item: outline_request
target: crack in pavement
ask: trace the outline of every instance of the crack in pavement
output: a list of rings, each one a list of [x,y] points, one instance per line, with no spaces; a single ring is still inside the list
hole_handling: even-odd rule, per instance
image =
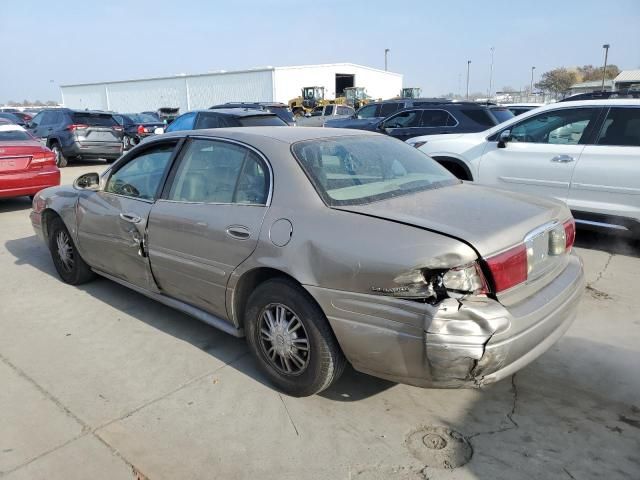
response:
[[[490,435],[504,432],[520,428],[519,425],[513,418],[516,412],[517,405],[518,399],[518,389],[515,380],[516,374],[511,375],[511,381],[513,397],[512,404],[510,412],[506,414],[506,418],[510,421],[511,425],[499,429],[483,432],[478,432],[473,434],[466,437],[468,441],[478,436],[483,435]]]
[[[576,480],[574,476],[565,468],[563,466],[563,470],[571,479]]]
[[[609,257],[606,262],[604,266],[601,270],[597,275],[595,280],[594,281],[589,283],[588,286],[592,286],[596,284],[597,282],[601,280],[602,277],[606,271],[609,267],[612,260],[615,255],[616,254],[609,254]]]
[[[278,391],[278,395],[284,407],[288,417],[294,429],[297,436],[299,436],[299,433],[297,428],[293,420],[284,400],[281,394]]]

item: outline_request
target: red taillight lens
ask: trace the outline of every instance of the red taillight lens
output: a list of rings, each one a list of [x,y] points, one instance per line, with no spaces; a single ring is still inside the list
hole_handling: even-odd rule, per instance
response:
[[[32,159],[31,164],[43,164],[50,163],[55,164],[55,154],[50,151],[45,152],[40,152],[32,154]]]
[[[525,245],[521,244],[506,251],[489,258],[486,261],[492,275],[496,293],[506,290],[514,286],[527,280],[528,270],[527,254]]]
[[[89,127],[88,125],[82,124],[72,124],[68,126],[67,129],[73,132],[74,131],[80,129],[85,129]]]
[[[574,244],[576,235],[576,231],[575,220],[571,218],[563,223],[566,239],[566,246],[567,252],[571,250]]]
[[[144,127],[145,126],[139,125],[137,128],[137,133],[140,134],[144,134],[146,131]]]

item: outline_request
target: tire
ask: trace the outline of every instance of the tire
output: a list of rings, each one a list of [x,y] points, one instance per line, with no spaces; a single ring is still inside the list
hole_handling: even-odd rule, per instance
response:
[[[55,153],[56,157],[56,164],[59,168],[63,168],[67,166],[68,165],[68,161],[66,157],[64,155],[60,146],[57,142],[55,142],[51,144],[51,150]]]
[[[63,281],[72,285],[77,285],[85,283],[93,279],[95,274],[81,257],[78,252],[72,238],[62,220],[58,216],[51,221],[48,228],[49,236],[49,247],[56,270]],[[67,249],[68,254],[65,260],[61,255],[61,249]]]
[[[132,140],[129,136],[125,136],[123,140],[123,150],[127,150],[131,149],[134,145],[132,142]]]
[[[284,393],[297,397],[309,396],[323,391],[339,378],[345,368],[346,360],[323,312],[304,289],[292,281],[285,278],[276,278],[260,284],[249,298],[245,315],[245,326],[249,348],[256,359],[260,368],[274,385]],[[272,325],[279,325],[278,320],[283,318],[290,323],[283,330],[269,329],[269,311],[273,320]],[[278,316],[278,308],[284,308],[285,317]],[[292,371],[287,372],[287,362]],[[300,326],[295,322],[294,317],[298,319]],[[277,349],[286,353],[280,355]]]

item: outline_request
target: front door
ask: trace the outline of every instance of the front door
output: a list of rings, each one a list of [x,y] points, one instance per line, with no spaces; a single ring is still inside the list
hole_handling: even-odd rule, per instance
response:
[[[600,108],[565,108],[545,112],[510,126],[511,139],[501,149],[497,141],[490,141],[486,143],[484,152],[480,160],[478,182],[520,192],[555,198],[567,202],[569,186],[576,165],[592,133]]]
[[[256,247],[263,219],[266,212],[271,180],[267,163],[260,155],[248,147],[228,141],[192,138],[188,141],[170,175],[172,179],[151,211],[148,228],[148,242],[150,262],[158,285],[163,293],[208,311],[222,317],[226,317],[225,296],[227,282],[234,269],[248,257]]]
[[[154,289],[146,251],[146,230],[148,218],[153,204],[157,197],[176,145],[176,140],[154,145],[140,152],[124,163],[116,166],[109,176],[103,189],[96,192],[84,192],[79,198],[77,219],[78,223],[78,247],[83,257],[91,266],[135,285],[148,289]]]

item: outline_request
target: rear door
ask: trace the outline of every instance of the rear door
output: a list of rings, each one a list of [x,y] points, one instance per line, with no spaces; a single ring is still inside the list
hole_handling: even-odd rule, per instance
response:
[[[158,195],[169,168],[172,157],[178,140],[171,140],[159,144],[155,143],[137,152],[135,156],[129,157],[125,163],[118,164],[110,174],[103,190],[97,192],[83,191],[79,198],[77,218],[78,226],[78,247],[84,259],[94,267],[142,288],[154,290],[154,284],[151,274],[146,251],[146,230],[149,213]]]
[[[565,108],[546,111],[509,126],[511,140],[505,144],[505,148],[499,148],[497,140],[501,132],[494,135],[486,144],[479,166],[479,182],[515,191],[556,198],[566,202],[568,198],[569,187],[575,167],[587,143],[592,136],[600,109],[595,107]]]
[[[226,285],[232,271],[251,254],[256,247],[262,222],[268,206],[271,177],[266,160],[257,152],[246,146],[234,142],[193,137],[185,145],[178,161],[172,170],[161,199],[154,205],[149,219],[148,234],[149,255],[154,275],[161,290],[166,294],[222,317],[226,317],[225,300]]]
[[[73,123],[70,127],[78,142],[85,144],[99,145],[106,143],[118,143],[122,141],[123,133],[121,128],[111,114],[94,112],[72,112],[71,117]]]
[[[620,223],[618,218],[606,218],[610,217],[630,217],[640,221],[640,107],[610,107],[594,143],[586,145],[575,168],[569,191],[569,205],[571,209],[584,212],[591,212],[603,217],[594,216],[593,219],[605,222]]]

